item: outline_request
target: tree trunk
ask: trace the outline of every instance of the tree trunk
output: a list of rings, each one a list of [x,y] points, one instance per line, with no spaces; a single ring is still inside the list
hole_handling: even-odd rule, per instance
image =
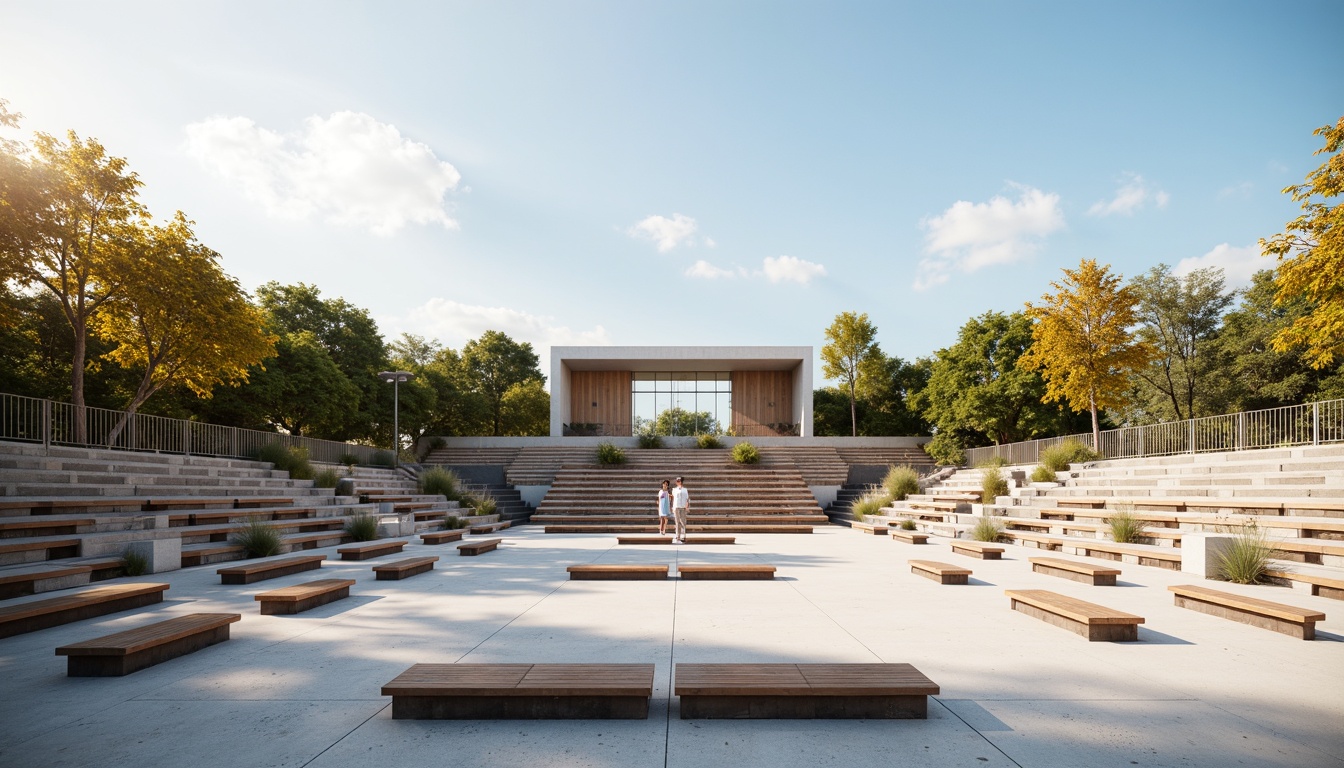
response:
[[[147,371],[136,391],[134,396],[123,412],[114,428],[107,437],[107,446],[110,450],[126,426],[137,411],[139,407],[161,387],[152,385],[151,372]]]
[[[855,384],[851,379],[849,389],[851,409],[852,436],[857,436],[857,424],[856,407]]]
[[[87,445],[87,430],[84,391],[84,379],[87,344],[87,328],[82,322],[71,323],[74,333],[72,363],[72,390],[71,394],[72,410],[72,437],[74,444]]]
[[[1099,417],[1095,394],[1094,392],[1089,394],[1091,416],[1092,422],[1093,450],[1100,454],[1100,442]]]

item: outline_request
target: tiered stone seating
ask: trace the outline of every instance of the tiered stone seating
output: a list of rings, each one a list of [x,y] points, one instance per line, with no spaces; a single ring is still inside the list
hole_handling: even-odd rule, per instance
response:
[[[807,485],[830,486],[843,486],[848,480],[849,466],[832,447],[803,447],[767,446],[759,449],[761,456],[760,466],[772,468],[786,468],[791,465],[797,468]]]
[[[557,472],[564,467],[580,467],[597,466],[596,449],[590,446],[564,447],[536,446],[538,447],[525,447],[520,450],[506,472],[506,481],[512,485],[550,485],[554,479]]]
[[[520,449],[515,447],[496,448],[492,447],[472,448],[446,447],[431,450],[425,457],[422,463],[427,465],[466,466],[497,465],[506,467],[512,464],[518,455]]]
[[[873,466],[877,465],[923,467],[931,466],[936,462],[921,448],[915,447],[836,447],[837,456],[850,465]]]

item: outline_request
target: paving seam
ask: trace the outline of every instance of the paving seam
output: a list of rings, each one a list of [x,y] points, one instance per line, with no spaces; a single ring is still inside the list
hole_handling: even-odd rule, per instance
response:
[[[798,589],[793,580],[789,580],[784,582],[801,598],[828,619],[834,625],[851,638],[861,647],[869,653],[880,662],[884,662],[881,656],[875,652],[823,609]],[[761,555],[757,553],[753,553],[752,557],[765,562]]]
[[[317,754],[303,764],[300,768],[304,768],[311,764],[332,748],[337,745],[371,720],[391,705],[391,702],[386,702],[384,706],[380,707],[366,718],[345,734],[331,743]]]
[[[983,733],[966,721],[957,713],[946,704],[938,696],[929,696],[945,710],[982,738],[986,744],[1000,754],[1013,765],[1022,768],[1022,765],[1015,760]]]
[[[672,621],[669,654],[669,684],[666,699],[664,768],[668,768],[670,757],[671,704],[674,688],[676,618],[677,614],[677,600],[680,581],[678,577],[674,582]],[[680,549],[674,552],[674,566],[679,565]]]

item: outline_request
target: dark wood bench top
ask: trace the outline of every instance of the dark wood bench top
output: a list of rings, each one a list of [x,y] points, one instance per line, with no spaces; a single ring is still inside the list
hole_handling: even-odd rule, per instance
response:
[[[1122,570],[1108,567],[1049,557],[1033,557],[1028,560],[1033,565],[1041,565],[1051,568],[1070,571],[1091,576],[1104,575],[1119,576]]]
[[[939,695],[940,688],[910,664],[711,664],[677,663],[675,667],[675,694],[679,696],[824,696]]]
[[[1085,625],[1120,625],[1145,623],[1145,618],[1046,590],[1006,590],[1005,594],[1015,601],[1027,604]]]
[[[570,578],[575,580],[590,579],[613,580],[649,580],[666,579],[669,572],[670,566],[666,564],[581,564],[567,567]]]
[[[1221,605],[1238,610],[1272,617],[1278,619],[1295,623],[1313,623],[1325,620],[1325,613],[1256,598],[1239,595],[1194,585],[1172,585],[1167,588],[1175,594]]]
[[[618,545],[670,545],[672,541],[672,536],[618,536]],[[686,537],[685,544],[690,545],[694,544],[723,545],[735,544],[735,536],[696,535]]]
[[[337,549],[343,560],[362,560],[387,554],[401,552],[404,546],[410,542],[406,540],[383,540],[365,543],[343,546]]]
[[[388,572],[389,573],[402,572],[415,569],[423,566],[427,564],[431,564],[439,561],[439,556],[421,556],[373,566],[372,570],[376,573]]]
[[[0,539],[0,553],[20,552],[68,548],[72,547],[78,549],[81,543],[81,538],[62,539],[58,538],[37,538],[26,540],[22,539],[16,540],[6,540]]]
[[[68,527],[75,528],[82,526],[94,525],[97,521],[93,518],[47,517],[29,517],[11,518],[0,520],[0,532],[12,531],[35,530],[46,528],[64,528]]]
[[[265,602],[269,601],[278,602],[300,602],[313,597],[353,586],[357,582],[352,579],[324,579],[276,589],[254,595],[254,600]]]
[[[195,613],[100,637],[63,646],[56,649],[56,655],[73,656],[124,656],[169,643],[188,636],[208,631],[241,620],[241,615],[234,613]]]
[[[51,565],[44,563],[34,563],[30,567],[20,568],[8,568],[0,572],[0,585],[70,576],[91,572],[92,568],[87,565]]]
[[[457,549],[464,555],[473,555],[492,550],[496,548],[503,540],[496,537],[492,539],[485,539],[468,542],[458,545]]]
[[[968,576],[972,575],[972,571],[966,568],[950,564],[935,561],[912,559],[907,562],[911,567],[939,575],[963,575]]]
[[[720,578],[751,577],[772,578],[776,570],[775,566],[766,564],[678,564],[678,574],[682,577],[716,577]]]
[[[648,697],[652,695],[654,672],[654,664],[415,664],[381,688],[383,696],[469,696],[488,697],[511,696],[636,696]]]
[[[77,592],[18,604],[0,606],[0,638],[137,607],[161,601],[163,592],[170,587],[166,583],[126,583],[95,587]]]
[[[914,544],[923,544],[927,543],[929,534],[917,531],[912,531],[900,529],[894,529],[890,531],[890,536],[894,539],[902,540]]]
[[[420,534],[422,542],[426,544],[439,544],[448,542],[461,540],[465,533],[465,529],[450,529],[438,531],[426,532]]]
[[[321,568],[321,562],[326,559],[326,555],[309,555],[226,567],[216,571],[223,579],[238,578],[261,580],[258,576],[264,577],[269,573],[288,570],[295,568]]]

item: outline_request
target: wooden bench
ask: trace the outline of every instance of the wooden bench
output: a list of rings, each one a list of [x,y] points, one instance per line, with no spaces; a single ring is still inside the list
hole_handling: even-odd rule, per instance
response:
[[[1344,600],[1344,579],[1336,579],[1321,575],[1271,569],[1265,571],[1265,576],[1278,581],[1290,583],[1295,581],[1310,585],[1310,595],[1339,600]]]
[[[239,545],[224,544],[215,546],[189,548],[184,545],[181,555],[181,564],[183,568],[194,567],[207,564],[208,558],[224,555],[238,555],[245,557],[245,549]],[[228,557],[223,559],[240,559],[238,558]]]
[[[1137,626],[1145,622],[1144,618],[1045,590],[1005,590],[1012,609],[1083,636],[1090,641],[1105,641],[1132,642],[1138,640]]]
[[[67,675],[73,677],[95,677],[122,676],[229,639],[229,624],[240,620],[242,615],[235,613],[196,613],[177,617],[132,629],[56,648],[55,654],[67,656]]]
[[[1060,539],[1061,551],[1070,554],[1165,568],[1171,570],[1181,570],[1181,549],[1174,547],[1162,547],[1116,543],[1111,541],[1083,539]]]
[[[1001,536],[1020,546],[1029,546],[1033,548],[1058,551],[1062,544],[1060,537],[1044,534],[1008,529],[1001,532]]]
[[[1247,597],[1194,585],[1172,585],[1167,588],[1175,594],[1174,601],[1177,606],[1271,630],[1304,640],[1314,640],[1316,622],[1326,619],[1324,613],[1251,597]]]
[[[77,534],[79,528],[95,525],[97,521],[92,518],[44,518],[28,516],[10,520],[0,521],[0,538],[17,538],[39,536],[60,536]]]
[[[161,602],[169,585],[160,583],[128,583],[96,587],[65,595],[13,605],[0,606],[0,638],[7,637]]]
[[[437,545],[455,541],[461,541],[464,535],[466,529],[448,529],[439,531],[425,532],[420,534],[421,542],[427,545]]]
[[[221,577],[221,584],[240,585],[280,577],[309,570],[320,569],[326,555],[310,555],[222,568],[216,571]]]
[[[404,540],[390,540],[386,541],[378,541],[341,547],[337,551],[343,561],[360,561],[374,558],[389,554],[400,553],[408,541]]]
[[[1108,499],[1100,497],[1074,497],[1062,496],[1060,497],[1048,497],[1054,502],[1057,507],[1066,508],[1081,508],[1100,509],[1106,506]]]
[[[973,572],[969,569],[935,561],[919,560],[910,560],[911,572],[945,585],[966,585]]]
[[[509,528],[511,524],[509,521],[499,521],[491,523],[482,523],[468,526],[467,531],[472,535],[478,535],[496,532],[503,529]]]
[[[1000,560],[1004,551],[1003,547],[981,542],[958,539],[953,539],[948,543],[954,553],[985,560]]]
[[[474,541],[460,544],[457,548],[461,556],[474,556],[482,554],[489,551],[495,550],[502,541],[502,539],[494,538]]]
[[[797,719],[927,719],[927,696],[940,694],[940,687],[909,664],[699,664],[677,663],[675,667],[675,694],[680,697],[680,719],[755,719],[774,718]]]
[[[873,523],[855,520],[850,523],[851,529],[864,534],[868,534],[884,536],[889,529],[888,524],[884,522],[880,523]]]
[[[256,594],[253,599],[260,603],[260,614],[265,615],[290,615],[300,613],[325,604],[349,597],[349,588],[357,582],[351,579],[324,579]]]
[[[376,580],[400,580],[433,570],[435,562],[440,559],[436,556],[423,556],[377,565],[372,568],[376,576]]]
[[[81,538],[57,539],[47,539],[14,540],[6,542],[0,539],[0,564],[13,565],[54,560],[58,559],[78,557],[80,553]]]
[[[653,688],[654,664],[415,664],[381,688],[382,695],[392,697],[392,718],[400,719],[646,719]]]
[[[1033,572],[1059,577],[1096,586],[1115,586],[1117,577],[1122,573],[1119,569],[1105,567],[1056,558],[1034,557],[1029,559]]]
[[[19,568],[8,568],[0,572],[0,600],[88,584],[93,570],[90,566],[82,564],[76,565],[68,565],[38,562]]]
[[[618,545],[670,545],[672,541],[672,536],[618,536]],[[730,545],[735,544],[735,536],[696,535],[687,537],[684,543],[688,545],[698,544],[711,545]]]
[[[773,579],[776,570],[775,566],[762,564],[687,564],[678,566],[678,576],[684,580],[766,580]]]
[[[664,580],[668,578],[669,565],[629,564],[582,564],[567,567],[571,580]]]
[[[929,535],[921,532],[896,529],[890,531],[891,538],[915,545],[927,544]]]

